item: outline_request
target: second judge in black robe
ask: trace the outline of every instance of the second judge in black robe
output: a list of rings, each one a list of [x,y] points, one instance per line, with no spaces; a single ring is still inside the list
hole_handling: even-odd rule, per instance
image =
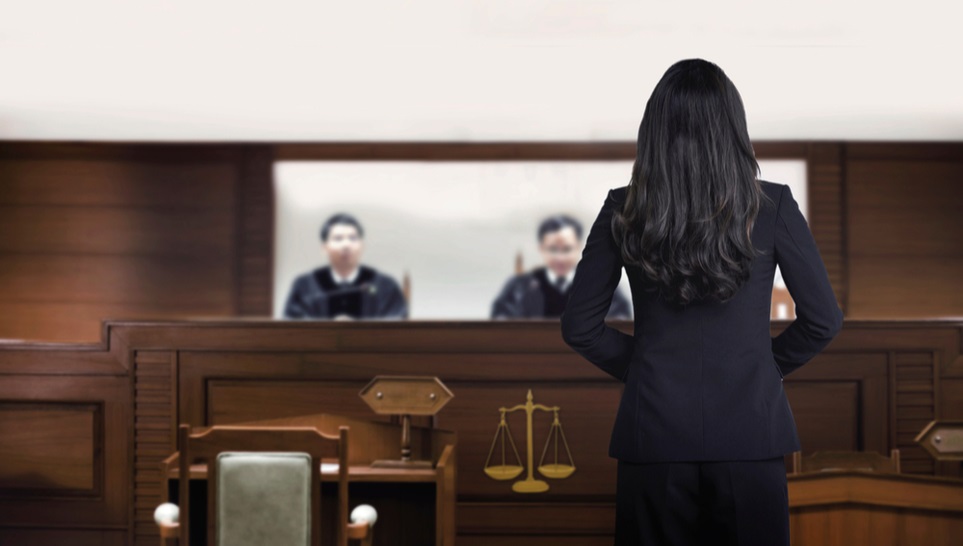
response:
[[[492,304],[491,319],[536,318],[558,318],[563,314],[568,297],[568,290],[573,279],[582,242],[582,226],[577,220],[566,215],[555,215],[543,221],[538,230],[539,246],[545,265],[512,277],[504,285]],[[632,305],[622,293],[616,290],[606,318],[619,319],[632,319]]]
[[[342,319],[407,318],[408,312],[407,303],[402,290],[394,279],[372,267],[361,264],[360,260],[363,244],[363,229],[355,218],[346,214],[336,214],[327,220],[321,230],[321,239],[328,256],[330,264],[300,275],[294,281],[284,308],[284,318],[323,318]]]

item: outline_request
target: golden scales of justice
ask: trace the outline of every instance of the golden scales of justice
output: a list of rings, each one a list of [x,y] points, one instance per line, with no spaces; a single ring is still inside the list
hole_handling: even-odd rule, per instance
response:
[[[546,491],[550,488],[547,482],[535,479],[533,459],[533,415],[535,410],[548,411],[553,412],[553,421],[537,469],[542,476],[552,479],[566,479],[575,471],[574,462],[559,419],[560,407],[534,404],[532,390],[528,390],[526,403],[509,408],[500,407],[500,422],[496,430],[492,445],[485,463],[484,471],[490,477],[496,480],[510,480],[515,478],[527,469],[527,476],[524,480],[516,481],[512,487],[513,491],[520,493],[537,493]],[[522,466],[521,459],[506,420],[506,414],[522,410],[526,411],[527,466]],[[489,464],[500,439],[501,445],[501,464],[495,465]],[[568,457],[569,464],[560,464],[559,459],[559,438]],[[508,464],[506,460],[506,444],[510,444],[517,464]],[[545,464],[545,459],[549,446],[554,446],[554,456],[552,464]]]

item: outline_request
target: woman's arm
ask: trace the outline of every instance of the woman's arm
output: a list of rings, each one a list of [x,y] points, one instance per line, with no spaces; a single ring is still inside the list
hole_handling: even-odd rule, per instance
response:
[[[783,376],[787,375],[810,360],[825,348],[841,329],[843,320],[843,313],[838,304],[828,278],[828,274],[810,230],[789,187],[785,185],[779,202],[775,233],[775,258],[795,305],[797,318],[782,332],[772,340],[773,356]]]
[[[618,203],[614,195],[615,190],[610,190],[598,216],[591,228],[581,259],[578,263],[565,310],[561,318],[562,337],[569,346],[599,368],[616,378],[625,381],[634,344],[634,337],[605,324],[604,320],[610,308],[614,294],[622,275],[623,263],[620,250],[611,233],[610,224],[613,212]]]

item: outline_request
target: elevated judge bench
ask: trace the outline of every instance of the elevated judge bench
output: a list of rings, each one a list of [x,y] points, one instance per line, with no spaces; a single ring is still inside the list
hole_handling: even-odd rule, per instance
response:
[[[175,500],[181,477],[176,461],[178,426],[314,427],[327,433],[349,426],[348,505],[369,504],[378,508],[373,544],[611,545],[614,521],[615,463],[606,453],[621,386],[563,345],[556,321],[437,322],[433,321],[196,321],[106,323],[100,345],[0,343],[0,544],[159,544],[153,511],[164,500]],[[899,473],[857,468],[805,471],[787,457],[794,544],[954,544],[963,533],[963,484],[960,461],[937,462],[914,439],[933,420],[963,419],[963,321],[928,321],[851,321],[823,354],[784,380],[807,458],[819,451],[899,453]],[[454,396],[434,417],[411,417],[410,446],[415,457],[430,461],[428,468],[372,468],[373,461],[397,456],[402,427],[400,420],[374,412],[358,394],[378,375],[438,377]],[[333,474],[320,471],[322,501],[335,498]],[[209,469],[194,465],[189,479],[205,482]],[[631,333],[631,321],[612,323]],[[774,336],[789,322],[773,322]],[[333,545],[333,526],[323,540]],[[334,523],[333,511],[321,518]]]

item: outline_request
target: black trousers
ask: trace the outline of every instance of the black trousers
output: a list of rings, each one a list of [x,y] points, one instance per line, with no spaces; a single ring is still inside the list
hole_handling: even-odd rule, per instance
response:
[[[773,459],[752,461],[630,463],[618,461],[615,546],[679,546],[684,545],[717,546],[789,546],[789,515],[785,459],[781,456]]]

